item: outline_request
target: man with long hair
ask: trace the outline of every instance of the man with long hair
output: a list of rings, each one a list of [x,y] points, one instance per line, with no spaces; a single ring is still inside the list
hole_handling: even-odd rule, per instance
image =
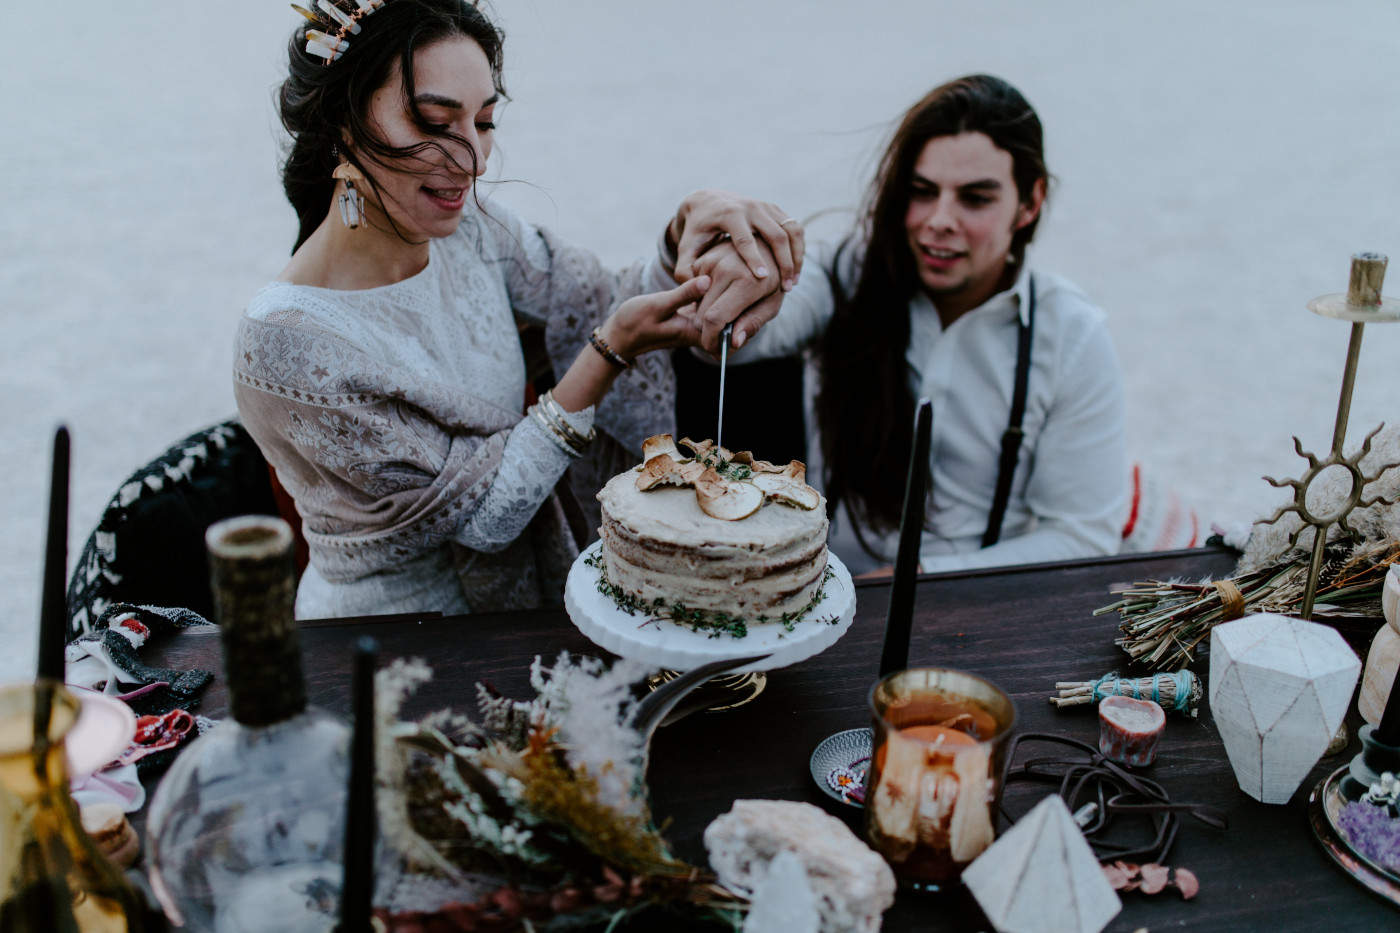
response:
[[[833,517],[831,545],[855,574],[892,563],[910,454],[915,399],[928,396],[934,407],[929,508],[920,553],[924,572],[1116,554],[1127,507],[1128,471],[1123,444],[1124,396],[1119,366],[1102,311],[1067,280],[1028,268],[1024,258],[1045,202],[1048,182],[1040,120],[1021,94],[1002,79],[976,74],[933,89],[904,116],[886,150],[856,231],[838,243],[817,243],[809,250],[805,273],[775,320],[734,355],[733,363],[804,352],[809,360],[808,475],[823,482]],[[739,258],[721,244],[680,270],[709,275]]]

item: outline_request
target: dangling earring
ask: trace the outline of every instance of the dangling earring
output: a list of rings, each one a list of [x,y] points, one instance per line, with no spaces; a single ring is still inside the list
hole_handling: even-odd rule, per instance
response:
[[[364,183],[364,174],[350,162],[340,162],[333,173],[333,178],[343,181],[345,186],[345,192],[340,195],[338,200],[341,217],[346,227],[353,230],[358,228],[364,216],[364,197],[356,188],[356,182]]]

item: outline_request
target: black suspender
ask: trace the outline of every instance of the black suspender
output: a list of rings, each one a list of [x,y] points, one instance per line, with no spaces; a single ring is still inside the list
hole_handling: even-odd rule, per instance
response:
[[[1026,405],[1036,302],[1033,277],[1028,277],[1028,311],[1023,321],[1018,317],[1019,329],[1016,374],[1008,427],[1003,434],[998,476],[994,497],[981,547],[988,547],[998,542],[1010,494],[1013,478],[1019,458],[1019,450],[1024,434],[1022,427]]]

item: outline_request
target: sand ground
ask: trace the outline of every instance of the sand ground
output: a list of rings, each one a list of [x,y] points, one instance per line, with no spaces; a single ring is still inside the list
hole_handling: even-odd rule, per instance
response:
[[[1128,382],[1130,452],[1174,484],[1209,521],[1249,520],[1268,510],[1278,495],[1258,477],[1300,473],[1290,434],[1317,452],[1329,447],[1349,328],[1304,310],[1312,296],[1345,290],[1350,254],[1369,249],[1400,257],[1400,6],[1389,0],[1181,0],[1168,4],[989,2],[708,2],[497,0],[494,12],[507,29],[507,91],[493,170],[499,196],[619,265],[645,252],[682,194],[712,185],[764,196],[804,219],[831,210],[813,229],[834,232],[849,220],[892,120],[934,83],[976,70],[999,74],[1019,86],[1042,114],[1056,186],[1031,261],[1069,276],[1107,309]],[[0,680],[28,675],[33,659],[51,428],[63,421],[74,429],[73,556],[124,476],[184,434],[233,414],[228,365],[233,328],[246,298],[284,265],[295,226],[277,181],[278,130],[270,99],[295,14],[282,2],[200,4],[163,0],[121,5],[73,0],[59,19],[48,4],[11,4],[0,40],[0,447],[5,453],[8,492],[0,501]],[[1367,328],[1349,436],[1396,416],[1400,326]]]

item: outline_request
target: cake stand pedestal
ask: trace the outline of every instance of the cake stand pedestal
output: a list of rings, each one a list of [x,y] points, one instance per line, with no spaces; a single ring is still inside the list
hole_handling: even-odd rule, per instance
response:
[[[767,686],[767,674],[762,671],[750,671],[745,673],[719,675],[694,690],[687,700],[685,710],[690,712],[700,708],[707,712],[721,712],[745,705],[757,698]],[[680,676],[680,671],[662,670],[648,677],[646,684],[648,690],[652,691]],[[667,718],[668,722],[682,717],[685,713],[679,712]]]

